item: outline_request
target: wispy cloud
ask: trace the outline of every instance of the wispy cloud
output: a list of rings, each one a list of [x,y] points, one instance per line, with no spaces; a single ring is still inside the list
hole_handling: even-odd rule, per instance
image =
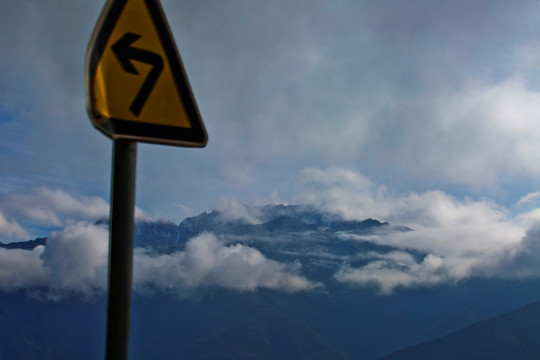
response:
[[[5,236],[9,238],[20,239],[27,239],[30,237],[30,233],[19,225],[16,221],[7,219],[0,210],[0,235]]]
[[[259,219],[261,215],[258,210],[254,207],[249,207],[239,202],[233,198],[226,198],[222,197],[218,202],[216,209],[220,212],[220,217],[222,221],[226,222],[231,221],[240,220],[249,224],[257,224],[261,222]]]
[[[448,279],[447,274],[443,268],[443,259],[437,256],[431,254],[425,257],[422,262],[417,262],[412,255],[406,252],[394,251],[386,254],[372,254],[373,259],[368,264],[361,268],[354,268],[347,265],[342,267],[335,275],[336,279],[341,282],[363,286],[374,286],[378,287],[378,292],[385,295],[391,294],[396,287],[410,287],[440,283]]]
[[[46,234],[32,234],[29,228],[36,227],[41,229],[62,228],[70,224],[80,221],[89,221],[93,222],[109,218],[109,203],[101,197],[91,196],[79,196],[71,194],[61,189],[53,189],[45,187],[31,189],[25,193],[12,193],[5,195],[0,195],[0,233],[9,241],[24,239],[28,240],[32,236],[42,236]],[[153,220],[141,208],[135,207],[135,216],[136,220]]]
[[[527,194],[518,200],[517,205],[523,205],[530,204],[536,201],[540,198],[540,191],[536,191],[538,192],[535,192]]]
[[[0,200],[0,206],[4,212],[18,219],[30,221],[49,226],[61,226],[70,221],[77,220],[96,220],[107,217],[109,213],[109,205],[104,199],[97,197],[82,196],[76,197],[60,189],[52,189],[44,187],[40,187],[23,194],[12,194]]]

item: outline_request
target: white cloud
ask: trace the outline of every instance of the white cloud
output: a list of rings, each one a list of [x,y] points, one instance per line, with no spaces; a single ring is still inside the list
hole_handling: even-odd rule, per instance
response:
[[[375,259],[362,268],[353,268],[348,266],[344,266],[335,274],[335,278],[339,281],[356,285],[376,285],[380,294],[390,295],[396,287],[407,287],[439,283],[446,280],[446,272],[442,270],[444,260],[437,256],[431,254],[427,256],[419,264],[409,253],[403,252],[396,251],[386,254],[371,254]]]
[[[474,201],[469,199],[459,200],[441,191],[429,191],[419,194],[414,192],[401,196],[395,196],[389,193],[385,186],[375,186],[370,180],[360,173],[345,169],[331,168],[325,170],[311,168],[300,171],[299,179],[302,189],[296,198],[297,202],[312,204],[321,209],[341,216],[346,219],[354,219],[377,218],[414,227],[424,226],[435,227],[462,224],[492,223],[501,221],[506,218],[505,210],[492,201],[486,200]]]
[[[526,236],[526,230],[540,220],[540,208],[511,217],[507,209],[489,200],[458,199],[441,191],[430,191],[400,195],[392,195],[382,186],[377,187],[361,174],[341,169],[332,168],[327,170],[309,169],[301,172],[300,180],[303,188],[299,199],[348,219],[362,220],[369,217],[374,217],[391,223],[411,226],[414,231],[386,233],[370,236],[370,240],[377,244],[391,246],[403,251],[386,254],[372,254],[364,266],[356,267],[346,264],[335,274],[336,279],[344,283],[360,285],[376,284],[382,294],[390,294],[398,287],[409,287],[459,281],[474,276],[520,277],[522,272],[529,273],[532,261],[514,262],[515,257],[522,257],[536,249],[540,256],[540,247],[530,247],[531,240],[537,232],[531,231]],[[415,250],[426,255],[419,261],[407,254],[407,250]],[[343,234],[349,239],[367,240],[365,237]],[[511,272],[508,263],[514,264]]]
[[[28,239],[30,236],[29,232],[20,226],[16,221],[12,220],[6,219],[0,210],[0,235],[6,236],[10,238],[21,239]]]
[[[135,260],[134,280],[135,288],[141,291],[156,291],[170,292],[181,296],[185,296],[195,289],[218,286],[223,288],[244,291],[253,291],[259,288],[266,288],[289,292],[311,290],[318,286],[300,275],[298,265],[287,265],[268,259],[259,251],[253,248],[239,244],[227,246],[221,243],[217,237],[212,234],[204,233],[192,239],[187,243],[185,251],[159,255],[137,248]]]
[[[66,294],[74,294],[91,298],[104,292],[107,285],[108,251],[108,229],[103,226],[97,226],[84,221],[69,225],[61,231],[53,232],[49,236],[45,250],[42,256],[44,266],[51,274],[48,286],[51,296],[59,296]]]
[[[15,218],[36,222],[43,225],[51,226],[60,226],[65,225],[67,221],[80,220],[96,220],[108,217],[109,211],[109,206],[107,202],[101,198],[84,196],[76,197],[71,195],[60,189],[52,189],[44,187],[40,187],[32,190],[25,194],[12,194],[1,200],[0,203],[5,213],[9,214]]]
[[[93,222],[104,219],[109,220],[109,203],[102,198],[94,196],[77,196],[70,194],[63,190],[42,187],[32,189],[27,193],[18,193],[10,194],[0,197],[0,235],[4,235],[12,240],[19,239],[28,239],[32,236],[26,228],[36,226],[44,228],[60,228],[79,221],[88,221]],[[147,213],[138,207],[134,207],[134,215],[136,220],[147,221],[153,220]],[[13,219],[20,219],[22,226]],[[46,236],[42,232],[36,236]]]
[[[259,219],[260,215],[256,209],[245,205],[239,202],[233,198],[226,198],[222,197],[218,202],[216,209],[220,212],[220,216],[223,221],[231,221],[240,220],[245,222],[249,224],[257,224],[261,222]]]
[[[421,133],[410,139],[406,148],[396,151],[399,157],[411,169],[407,176],[468,185],[476,188],[496,185],[503,179],[521,178],[525,177],[538,178],[540,172],[537,165],[540,160],[540,148],[536,135],[540,130],[540,93],[529,88],[524,78],[519,76],[512,76],[499,82],[486,84],[475,82],[465,85],[458,91],[435,98],[423,108],[429,121],[423,128],[416,129]]]
[[[107,278],[108,230],[104,227],[85,222],[78,222],[69,225],[61,231],[52,232],[48,238],[46,246],[39,246],[31,251],[15,249],[0,249],[0,289],[7,292],[21,290],[37,291],[47,298],[54,299],[72,295],[88,298],[92,298],[104,292],[106,288]]]
[[[225,245],[213,234],[203,234],[187,242],[185,251],[180,251],[169,254],[156,254],[143,249],[134,249],[134,290],[142,293],[157,292],[173,293],[183,297],[187,296],[202,289],[218,287],[240,291],[254,291],[260,288],[265,288],[288,292],[311,290],[319,286],[300,275],[300,264],[283,264],[267,258],[259,251],[251,247],[240,245]],[[67,225],[63,230],[52,232],[48,238],[46,247],[39,246],[32,251],[0,249],[0,290],[7,292],[21,290],[36,290],[46,298],[57,299],[68,296],[74,296],[91,299],[104,293],[107,287],[108,255],[109,240],[107,227],[82,221]]]
[[[0,288],[2,291],[9,292],[39,288],[45,286],[49,280],[49,273],[43,265],[41,257],[44,251],[44,246],[38,246],[32,251],[13,249],[0,249]]]
[[[364,266],[354,267],[344,264],[335,276],[338,281],[354,285],[377,285],[381,294],[390,294],[398,287],[413,287],[455,282],[472,277],[505,277],[516,278],[521,277],[520,271],[508,271],[507,263],[511,261],[525,240],[523,228],[517,224],[511,223],[451,225],[437,228],[419,228],[411,232],[393,233],[371,236],[370,240],[380,245],[388,245],[402,250],[402,252],[392,252],[388,254],[373,254]],[[412,250],[425,254],[420,260],[406,252]],[[530,264],[520,263],[514,269],[528,269]]]
[[[338,168],[331,168],[324,170],[313,168],[308,168],[301,170],[298,177],[301,187],[300,194],[295,198],[295,202],[312,204],[323,210],[340,215],[346,219],[354,219],[380,216],[378,208],[380,200],[384,195],[384,188],[376,189],[369,179],[357,172],[351,170]]]

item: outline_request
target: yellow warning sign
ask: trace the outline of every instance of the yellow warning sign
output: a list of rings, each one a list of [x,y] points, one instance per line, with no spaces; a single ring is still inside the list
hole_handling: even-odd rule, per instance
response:
[[[160,4],[157,0],[109,0],[98,23],[89,48],[87,63],[87,91],[88,111],[94,125],[111,138],[128,138],[148,142],[162,143],[183,146],[204,146],[208,139],[179,56]]]

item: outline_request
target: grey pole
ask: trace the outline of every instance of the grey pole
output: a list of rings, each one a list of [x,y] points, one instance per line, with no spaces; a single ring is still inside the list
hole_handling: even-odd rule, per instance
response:
[[[113,141],[113,153],[110,221],[109,250],[109,269],[108,298],[107,331],[106,360],[128,360],[132,274],[133,252],[133,238],[137,146],[137,142],[122,139]]]

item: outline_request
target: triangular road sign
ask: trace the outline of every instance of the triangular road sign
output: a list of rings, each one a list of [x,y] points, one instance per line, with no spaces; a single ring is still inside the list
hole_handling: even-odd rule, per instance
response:
[[[95,127],[113,139],[129,139],[145,142],[194,147],[202,147],[206,145],[207,135],[181,61],[159,0],[109,0],[106,4],[97,25],[88,49],[86,64],[86,85],[88,113]]]

